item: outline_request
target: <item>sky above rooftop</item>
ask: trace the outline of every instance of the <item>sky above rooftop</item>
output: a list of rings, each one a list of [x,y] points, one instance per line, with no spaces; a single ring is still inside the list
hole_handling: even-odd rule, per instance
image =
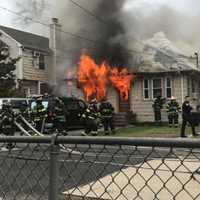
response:
[[[129,13],[129,22],[127,25],[128,29],[130,27],[130,23],[135,23],[131,21],[131,16],[137,20],[135,28],[139,30],[137,35],[144,35],[145,39],[152,37],[157,32],[163,31],[168,39],[173,40],[182,45],[182,41],[178,41],[175,33],[183,40],[185,46],[196,43],[196,46],[200,46],[198,32],[198,23],[200,16],[200,0],[126,0],[123,10]],[[51,17],[57,17],[61,19],[61,23],[65,23],[64,30],[74,32],[76,29],[71,28],[73,23],[74,23],[73,18],[67,21],[64,16],[60,15],[61,9],[64,14],[64,8],[67,8],[68,5],[73,6],[68,0],[44,0],[49,5],[42,11],[38,6],[38,11],[33,16],[30,14],[34,12],[29,3],[34,0],[5,0],[7,1],[0,0],[0,25],[8,26],[25,31],[49,37],[49,28],[36,23],[23,24],[15,15],[1,8],[2,7],[18,12],[23,15],[27,15],[32,17],[37,20],[43,22],[47,24],[51,23]],[[74,0],[90,10],[89,4],[99,0]],[[27,9],[27,13],[20,12],[22,8],[21,9],[20,5]],[[80,17],[86,13],[81,12],[77,15]],[[74,11],[81,10],[77,7],[73,7]],[[147,19],[152,19],[152,24],[148,26],[151,21]],[[177,17],[176,20],[173,20],[173,16]],[[134,28],[132,33],[130,30],[130,34],[134,34]],[[164,26],[167,20],[166,28]],[[35,0],[40,2],[43,0]],[[84,28],[88,28],[84,25],[83,23]],[[79,24],[80,27],[83,24]],[[151,34],[146,34],[149,32]],[[195,38],[194,40],[190,38]],[[161,14],[165,12],[165,14]],[[102,14],[103,17],[103,11]]]
[[[200,13],[200,1],[198,0],[127,0],[126,4],[124,9],[129,12],[137,10],[143,11],[147,15],[152,13],[152,11],[154,12],[162,6],[167,6],[172,8],[178,11],[183,13],[184,15],[193,16],[199,17]],[[1,13],[0,23],[1,25],[10,26],[21,28],[20,24],[15,23],[14,19],[15,20],[16,16],[4,10],[0,9]],[[55,6],[59,4],[59,2],[63,3],[63,0],[57,0],[55,5],[54,0],[48,0],[49,6],[48,13],[40,20],[49,21],[47,18],[55,17],[57,15]],[[5,1],[1,0],[0,2],[0,6],[19,12],[20,7],[16,8],[16,3],[21,1],[13,0],[9,0]],[[25,26],[27,27],[22,27],[28,30],[31,30],[31,26]],[[33,32],[37,32],[37,29],[32,29]],[[84,0],[77,0],[78,2],[82,2]],[[29,2],[29,0],[23,0],[25,3],[25,1]],[[44,34],[48,31],[44,30]],[[19,13],[22,14],[24,13]]]

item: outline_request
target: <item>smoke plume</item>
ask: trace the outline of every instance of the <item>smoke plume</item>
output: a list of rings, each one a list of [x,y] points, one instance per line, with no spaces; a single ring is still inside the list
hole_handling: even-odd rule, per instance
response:
[[[18,13],[23,15],[23,17],[21,17],[19,16],[14,19],[14,23],[16,24],[20,24],[20,26],[25,26],[29,25],[33,23],[30,19],[34,19],[36,21],[40,21],[41,17],[42,18],[49,6],[48,2],[45,0],[29,0],[27,3],[27,0],[22,0],[20,1],[16,1],[16,8],[18,11]]]
[[[60,64],[57,68],[61,80],[66,78],[66,73],[67,69],[74,70],[79,60],[81,52],[83,51],[93,57],[97,63],[105,61],[112,65],[119,67],[136,67],[144,63],[144,56],[148,60],[149,66],[155,65],[164,67],[154,56],[154,54],[162,56],[164,55],[156,52],[150,57],[145,56],[145,46],[147,41],[151,41],[149,44],[167,53],[175,51],[189,56],[193,55],[195,51],[199,51],[200,41],[199,33],[200,31],[199,21],[200,13],[198,9],[200,5],[199,0],[179,0],[169,1],[165,0],[161,1],[153,0],[89,0],[85,1],[79,0],[72,0],[81,6],[89,10],[90,14],[87,13],[82,9],[68,0],[61,0],[57,1],[51,0],[24,0],[17,9],[24,12],[27,17],[32,17],[50,23],[50,18],[57,17],[62,25],[63,30],[76,34],[83,38],[74,37],[62,32],[61,35],[62,45],[61,49],[63,49]],[[24,20],[24,24],[27,24],[28,20]],[[48,15],[48,20],[44,17]],[[170,54],[175,57],[175,54]]]

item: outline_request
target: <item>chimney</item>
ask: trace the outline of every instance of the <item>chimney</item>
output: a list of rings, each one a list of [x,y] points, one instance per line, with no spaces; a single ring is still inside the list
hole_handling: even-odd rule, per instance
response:
[[[58,18],[52,18],[52,23],[50,25],[50,49],[51,49],[53,53],[51,63],[51,65],[49,69],[49,79],[53,85],[56,85],[57,81],[56,74],[56,67],[57,69],[59,58],[58,60],[59,54],[59,50],[61,47],[61,24],[60,26]]]
[[[60,26],[58,18],[52,18],[52,24],[50,24],[50,48],[53,50],[59,48],[60,48],[61,36],[61,24]]]

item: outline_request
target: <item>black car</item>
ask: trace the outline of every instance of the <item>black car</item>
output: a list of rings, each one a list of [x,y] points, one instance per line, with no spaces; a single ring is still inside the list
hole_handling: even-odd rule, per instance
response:
[[[63,124],[63,129],[67,130],[72,129],[76,129],[83,128],[84,124],[83,120],[81,118],[82,113],[83,113],[86,108],[86,103],[82,100],[77,98],[71,97],[60,97],[64,104],[67,112],[66,113],[66,123]],[[51,129],[53,125],[52,117],[54,109],[55,102],[55,98],[50,96],[51,97],[44,97],[42,101],[42,103],[44,107],[47,111],[46,127],[50,129]],[[31,109],[33,109],[36,104],[36,100],[32,100],[31,103]]]
[[[82,128],[84,127],[84,123],[81,117],[86,108],[87,107],[85,102],[82,100],[77,98],[71,97],[63,97],[61,98],[65,105],[67,112],[66,117],[67,123],[67,127],[70,129]]]

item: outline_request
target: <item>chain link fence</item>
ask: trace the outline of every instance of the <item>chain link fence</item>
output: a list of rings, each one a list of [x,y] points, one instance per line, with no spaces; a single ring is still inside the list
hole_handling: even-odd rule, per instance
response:
[[[0,199],[11,200],[68,200],[91,199],[147,200],[168,200],[173,199],[187,200],[200,199],[200,141],[196,139],[157,139],[147,138],[143,139],[139,138],[135,139],[129,138],[79,137],[58,137],[54,136],[36,137],[25,137],[0,137],[1,148],[0,153]],[[11,143],[13,144],[10,149]]]

